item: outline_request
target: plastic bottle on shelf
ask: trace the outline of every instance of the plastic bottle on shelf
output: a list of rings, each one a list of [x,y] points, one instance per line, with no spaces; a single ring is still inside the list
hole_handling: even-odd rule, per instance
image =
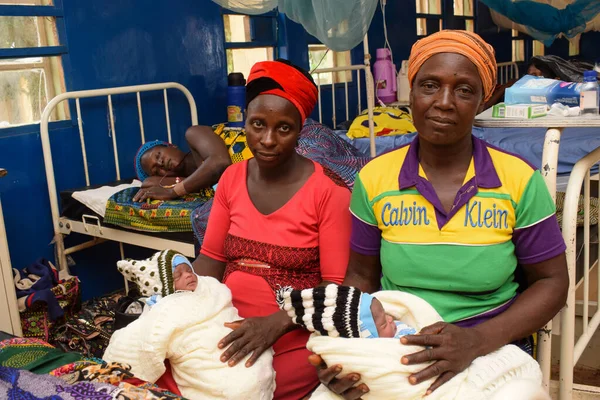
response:
[[[409,100],[410,88],[408,78],[408,60],[403,60],[401,64],[400,72],[398,73],[397,80],[397,102],[404,104],[408,104]]]
[[[592,115],[599,115],[600,94],[598,82],[598,73],[594,70],[584,72],[584,81],[580,91],[580,103],[581,115],[587,116]]]
[[[395,67],[391,60],[391,55],[389,49],[385,48],[378,48],[376,51],[376,61],[373,66],[374,77],[375,81],[377,99],[386,104],[393,103],[396,99],[396,95],[397,87]]]
[[[243,127],[245,120],[245,84],[246,82],[242,73],[233,72],[228,75],[227,104],[228,126],[233,127]]]

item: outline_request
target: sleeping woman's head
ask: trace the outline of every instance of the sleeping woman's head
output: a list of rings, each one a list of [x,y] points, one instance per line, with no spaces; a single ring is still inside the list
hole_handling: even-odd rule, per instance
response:
[[[135,158],[135,167],[138,178],[142,181],[151,176],[167,176],[169,177],[182,176],[183,172],[183,161],[186,154],[176,146],[163,141],[155,140],[156,141],[147,142],[140,147]]]
[[[307,72],[283,60],[262,62],[255,64],[251,70],[246,88],[247,96],[247,114],[245,127],[248,145],[253,154],[260,168],[277,168],[289,161],[296,154],[295,149],[300,132],[304,122],[315,106],[317,99],[317,89],[315,83]]]

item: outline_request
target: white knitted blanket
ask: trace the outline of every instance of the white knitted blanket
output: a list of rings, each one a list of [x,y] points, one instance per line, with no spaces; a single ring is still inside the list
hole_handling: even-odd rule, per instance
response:
[[[328,365],[341,364],[346,372],[355,372],[361,375],[361,381],[368,385],[370,392],[362,397],[366,399],[397,400],[421,399],[434,380],[427,381],[417,385],[411,385],[408,381],[409,375],[425,368],[426,364],[406,366],[399,362],[402,356],[420,351],[423,347],[407,346],[400,344],[398,339],[386,338],[365,339],[361,338],[352,339],[327,337],[312,334],[306,347],[322,357]],[[480,400],[493,398],[495,392],[515,380],[524,381],[536,388],[541,388],[541,371],[536,361],[516,346],[508,345],[489,355],[477,358],[468,369],[453,378],[426,398],[433,400]],[[396,291],[383,291],[374,294],[382,303],[387,313],[411,326],[419,330],[426,326],[442,320],[435,310],[425,301],[413,295]],[[321,385],[312,396],[311,400],[336,400],[341,398]],[[516,396],[510,396],[511,400],[531,400],[539,397],[519,397],[519,391]]]
[[[234,367],[230,367],[219,359],[224,349],[217,349],[218,342],[230,332],[223,324],[241,319],[231,302],[231,294],[228,288],[212,277],[198,277],[198,288],[193,292],[179,292],[165,297],[137,320],[113,334],[103,358],[107,361],[121,362],[131,365],[132,371],[138,378],[154,383],[165,371],[164,360],[169,359],[172,369],[173,376],[183,396],[191,400],[200,399],[272,399],[275,386],[275,374],[272,366],[273,350],[266,351],[251,368],[246,368],[244,364],[248,357]]]

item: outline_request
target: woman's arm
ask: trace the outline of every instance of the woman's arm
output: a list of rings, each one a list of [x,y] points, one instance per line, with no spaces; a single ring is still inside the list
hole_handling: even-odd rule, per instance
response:
[[[141,188],[148,188],[158,186],[171,186],[177,183],[175,177],[150,176],[149,177],[145,179],[142,183]]]
[[[194,271],[199,275],[210,276],[222,281],[224,274],[226,265],[226,261],[224,245],[231,223],[231,216],[229,202],[229,186],[231,183],[228,174],[224,174],[219,185],[212,203],[206,231],[200,252],[193,264]],[[234,182],[236,177],[233,177]]]
[[[310,355],[309,361],[317,370],[319,380],[333,392],[348,400],[353,400],[360,399],[362,395],[366,394],[369,390],[368,386],[364,384],[353,387],[362,377],[357,373],[343,373],[343,366],[338,364],[330,366],[327,365],[319,355]],[[352,286],[356,287],[365,292],[372,293],[378,290],[380,286],[381,266],[379,255],[363,255],[351,249],[346,276],[342,285]]]
[[[564,253],[547,260],[534,264],[523,266],[529,286],[507,310],[495,317],[472,328],[462,328],[446,323],[437,323],[422,330],[419,335],[404,336],[401,340],[402,344],[428,346],[427,350],[403,357],[402,364],[416,364],[434,361],[432,365],[408,378],[413,385],[437,376],[439,377],[428,390],[433,391],[469,366],[475,358],[488,354],[511,342],[526,337],[535,332],[554,317],[565,304],[569,283],[566,260]]]
[[[189,146],[192,150],[199,154],[203,161],[202,163],[191,175],[184,179],[183,186],[187,193],[193,193],[216,184],[226,168],[232,163],[226,146],[222,139],[214,133],[210,127],[204,126],[191,126],[186,132],[185,136]]]

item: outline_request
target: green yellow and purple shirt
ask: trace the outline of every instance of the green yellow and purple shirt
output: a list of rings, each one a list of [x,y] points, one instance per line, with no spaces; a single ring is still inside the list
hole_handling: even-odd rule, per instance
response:
[[[450,213],[445,211],[418,161],[419,140],[417,136],[410,144],[372,160],[361,171],[355,181],[350,209],[353,216],[351,247],[355,252],[365,255],[380,255],[383,273],[381,282],[383,290],[398,290],[414,294],[428,301],[438,312],[446,322],[469,321],[499,313],[508,306],[515,296],[518,285],[514,280],[514,272],[517,264],[534,264],[554,257],[565,251],[565,245],[556,219],[554,203],[539,171],[524,160],[473,137],[473,155],[463,185],[458,192]]]

